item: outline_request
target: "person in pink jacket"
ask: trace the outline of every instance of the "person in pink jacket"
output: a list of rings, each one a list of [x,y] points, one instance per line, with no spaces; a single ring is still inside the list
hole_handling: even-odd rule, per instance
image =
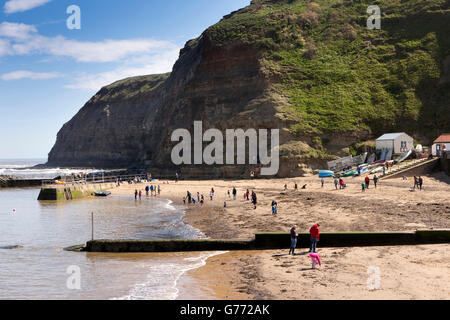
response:
[[[316,264],[319,264],[320,267],[321,265],[320,255],[317,253],[310,253],[309,255],[312,260],[312,269],[315,269]]]

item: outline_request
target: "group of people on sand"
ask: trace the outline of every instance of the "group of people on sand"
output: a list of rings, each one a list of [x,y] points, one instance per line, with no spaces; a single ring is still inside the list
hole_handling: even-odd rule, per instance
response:
[[[339,178],[334,178],[334,182],[335,188],[336,190],[340,189],[344,189],[346,188],[346,184],[345,184],[343,179],[341,178],[337,179]],[[324,183],[325,182],[322,182],[322,188]]]
[[[250,195],[250,192],[248,188],[244,194],[244,200],[250,200],[254,207],[255,210],[256,208],[257,202],[257,198],[256,194],[253,189]]]
[[[320,223],[316,223],[311,227],[309,231],[310,235],[310,245],[308,253],[316,253],[317,245],[319,241],[320,231]],[[295,225],[291,228],[290,232],[291,238],[291,244],[289,252],[289,254],[295,255],[295,249],[297,245],[297,237],[298,239],[297,226]]]
[[[188,204],[194,203],[193,204],[199,203],[202,207],[204,203],[204,195],[197,192],[196,197],[192,196],[191,192],[189,191],[188,190],[185,197],[183,197],[183,203],[186,204],[186,200]]]
[[[320,233],[320,224],[318,223],[312,226],[309,231],[310,234],[309,255],[312,261],[312,269],[314,269],[317,264],[321,265],[320,255],[316,252],[317,248],[317,245],[319,241]],[[298,235],[297,230],[297,226],[294,225],[290,231],[291,243],[290,247],[289,254],[295,255],[295,248],[297,247]]]
[[[369,189],[371,178],[370,180],[369,176],[366,176],[363,183],[361,184],[362,192],[365,192],[366,189]],[[372,178],[374,185],[375,190],[377,187],[378,179],[377,175],[374,175],[373,180]]]
[[[414,188],[413,186],[414,190],[417,186],[417,189],[422,190],[423,182],[423,178],[420,176],[416,177],[415,175],[414,177]]]

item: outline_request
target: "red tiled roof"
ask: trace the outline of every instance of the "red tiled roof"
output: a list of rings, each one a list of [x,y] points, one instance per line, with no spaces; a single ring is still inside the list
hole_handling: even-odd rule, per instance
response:
[[[435,140],[434,143],[450,143],[450,133],[444,133]]]

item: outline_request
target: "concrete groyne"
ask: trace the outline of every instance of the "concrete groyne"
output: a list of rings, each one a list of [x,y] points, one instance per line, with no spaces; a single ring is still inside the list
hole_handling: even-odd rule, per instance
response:
[[[38,197],[38,200],[68,200],[77,199],[93,195],[94,191],[108,190],[116,187],[116,183],[90,183],[86,184],[78,183],[73,183],[65,185],[57,186],[47,186],[42,188]]]
[[[170,252],[240,250],[253,250],[284,249],[289,247],[290,241],[290,233],[258,233],[253,240],[224,240],[202,239],[176,240],[98,240],[88,241],[82,251],[93,252]],[[412,232],[351,232],[329,233],[321,233],[319,247],[350,247],[373,246],[412,245],[427,244],[450,243],[450,230],[423,230]],[[309,234],[301,233],[298,239],[298,248],[305,248],[309,246]]]

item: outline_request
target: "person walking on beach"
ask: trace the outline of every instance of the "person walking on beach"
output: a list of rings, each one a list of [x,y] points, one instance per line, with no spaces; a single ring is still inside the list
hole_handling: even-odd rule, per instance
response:
[[[153,185],[151,185],[150,188],[150,193],[152,197],[153,194]]]
[[[290,255],[292,251],[292,255],[296,255],[295,254],[294,252],[296,247],[298,234],[297,235],[296,228],[297,226],[294,225],[291,229],[290,231],[291,239],[291,244],[289,252]]]
[[[373,178],[374,186],[376,189],[377,187],[378,178],[375,174]]]
[[[200,205],[203,206],[204,201],[204,197],[202,194],[200,200]]]
[[[197,199],[200,203],[200,194],[201,193],[197,192]]]
[[[271,204],[272,210],[272,214],[275,215],[277,214],[277,203],[274,199]]]
[[[383,172],[383,176],[384,176],[386,172],[386,168],[384,164],[383,166],[383,170],[382,168]]]
[[[364,182],[361,184],[362,192],[365,192],[365,188],[366,184]]]
[[[254,206],[254,209],[256,209],[257,199],[256,193],[253,191],[252,192],[252,202]]]
[[[236,197],[237,191],[235,187],[234,186],[232,191],[233,195],[233,199],[236,200]]]
[[[297,191],[298,190],[298,186],[296,182],[295,182],[294,186],[294,190]]]
[[[418,182],[418,186],[419,190],[422,190],[423,180],[424,179],[420,176],[419,175]]]
[[[142,192],[143,191],[139,190],[139,200],[141,200]]]
[[[158,194],[159,195],[160,195],[161,189],[160,185],[157,186]]]
[[[231,195],[229,190],[227,190],[227,194],[229,199],[231,199]]]
[[[340,178],[339,181],[340,189],[344,189],[344,182],[342,178]]]
[[[414,188],[413,186],[414,190],[417,186],[418,189],[418,180],[416,176],[414,176]]]
[[[334,178],[334,181],[335,189],[338,190],[339,180],[336,178]]]
[[[187,190],[187,195],[188,203],[190,204],[192,201],[191,193],[188,191]]]
[[[319,229],[320,225],[321,224],[317,223],[310,228],[310,248],[309,252],[313,252],[316,253],[317,242],[319,241],[319,237],[320,231]]]
[[[134,192],[135,196],[135,200],[137,200],[138,192],[136,188],[135,190],[135,194]]]
[[[367,190],[369,188],[370,180],[371,179],[367,176],[365,178],[365,182],[366,186],[365,186]]]
[[[145,188],[147,198],[149,195],[149,188],[148,184]]]
[[[323,188],[324,187],[324,183],[325,181],[322,177],[321,182],[321,187]]]
[[[212,202],[214,194],[213,191],[210,191],[210,199]]]

